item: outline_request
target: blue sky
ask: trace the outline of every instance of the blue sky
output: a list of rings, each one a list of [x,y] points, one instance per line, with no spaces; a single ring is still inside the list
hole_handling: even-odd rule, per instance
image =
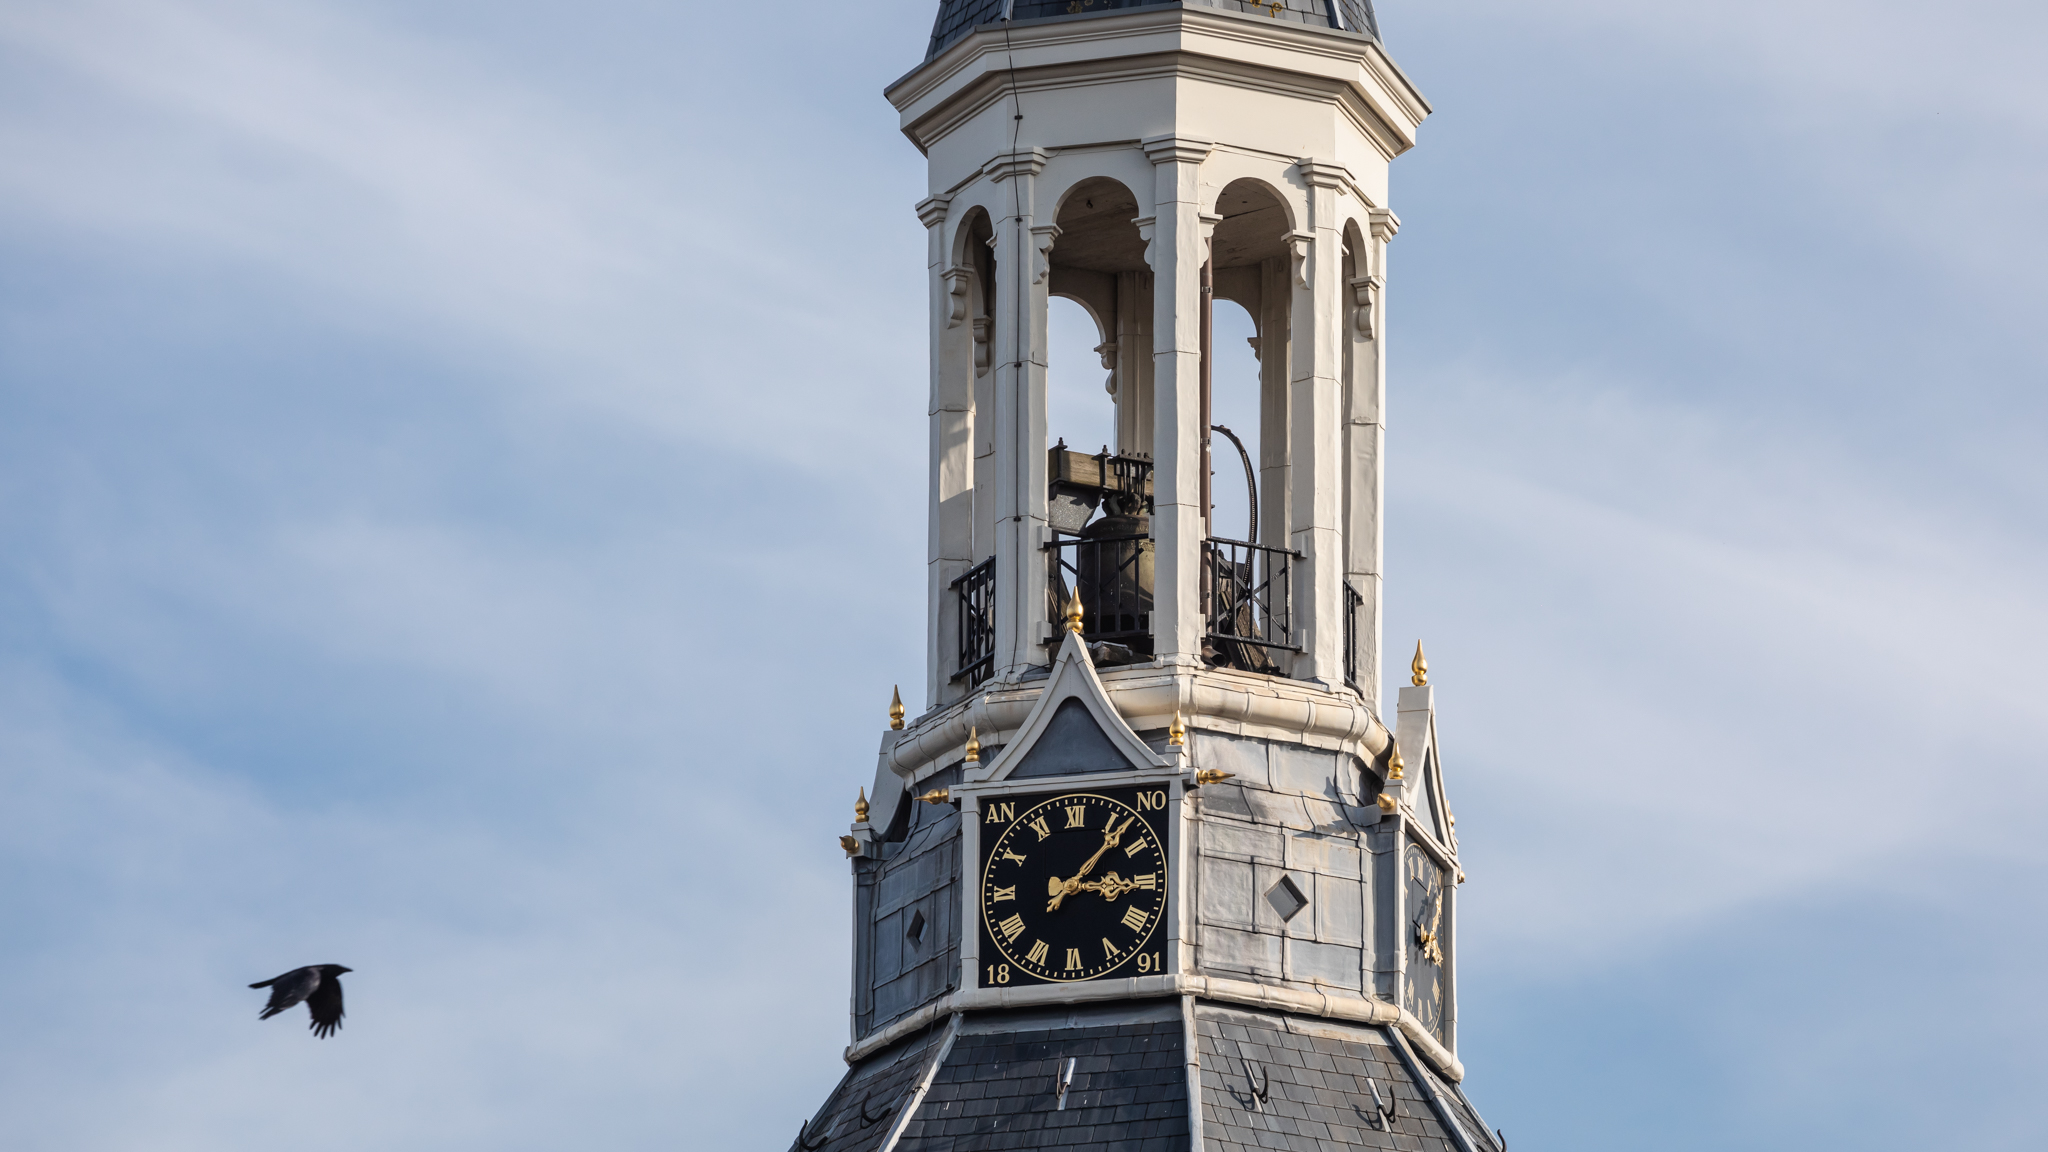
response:
[[[931,4],[819,6],[11,0],[0,6],[0,918],[0,1144],[28,1150],[782,1148],[842,1069],[848,879],[834,840],[866,780],[891,683],[921,683],[924,397],[922,166],[878,90],[921,59]],[[2048,11],[2018,3],[1385,3],[1381,29],[1436,111],[1394,173],[1388,640],[1428,641],[1464,849],[1462,1050],[1477,1103],[1520,1149],[2039,1147],[2048,867],[2042,848],[2048,376]],[[257,1025],[250,981],[321,960],[351,965],[347,1030],[319,1044],[294,1020]],[[1092,336],[1055,326],[1055,418],[1099,441]]]

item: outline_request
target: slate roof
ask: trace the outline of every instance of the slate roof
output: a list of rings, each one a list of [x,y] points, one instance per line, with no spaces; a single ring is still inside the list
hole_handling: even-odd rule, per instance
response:
[[[930,59],[981,25],[999,23],[1004,19],[1006,3],[1011,21],[1093,15],[1124,8],[1178,4],[1183,0],[941,0],[926,58]],[[1190,3],[1253,14],[1319,27],[1362,34],[1377,40],[1379,35],[1371,0],[1270,0],[1266,4],[1244,0],[1186,0]]]
[[[928,1067],[943,1036],[943,1025],[927,1030],[875,1054],[851,1068],[817,1114],[804,1127],[791,1147],[806,1152],[874,1152],[896,1124],[896,1109],[905,1103]]]
[[[1189,1084],[1180,1003],[1166,1000],[1047,1011],[973,1014],[952,1030],[944,1023],[867,1058],[850,1071],[799,1141],[808,1152],[998,1152],[1011,1149],[1056,1149],[1065,1152],[1182,1152],[1189,1147]],[[1503,1152],[1458,1086],[1443,1081],[1415,1056],[1395,1030],[1203,1003],[1197,1006],[1195,1029],[1201,1064],[1202,1152],[1317,1152],[1353,1148],[1410,1152]],[[1063,1110],[1059,1105],[1058,1079],[1069,1058],[1075,1063]],[[896,1109],[914,1106],[893,1147],[881,1144],[900,1124]],[[914,1094],[928,1072],[932,1081],[921,1100]]]
[[[1282,1149],[1304,1152],[1353,1148],[1432,1152],[1501,1152],[1475,1119],[1453,1120],[1456,1105],[1444,1101],[1442,1086],[1393,1030],[1205,1006],[1197,1012],[1197,1032],[1202,1062],[1202,1098],[1205,1152]]]
[[[906,1127],[898,1152],[977,1152],[1007,1149],[1058,1149],[1076,1152],[1184,1152],[1188,1139],[1187,1080],[1182,1024],[1177,1016],[1172,1020],[959,1036],[920,1108]],[[1075,1065],[1063,1111],[1058,1106],[1057,1080],[1070,1057]]]

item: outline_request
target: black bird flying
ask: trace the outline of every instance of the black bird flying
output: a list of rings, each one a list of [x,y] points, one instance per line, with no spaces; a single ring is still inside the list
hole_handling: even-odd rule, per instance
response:
[[[303,1001],[307,1004],[311,1018],[310,1028],[317,1037],[324,1038],[339,1028],[344,1013],[342,991],[338,976],[353,970],[333,963],[299,968],[269,980],[252,984],[251,988],[271,988],[269,1000],[259,1019],[266,1019],[285,1011]]]

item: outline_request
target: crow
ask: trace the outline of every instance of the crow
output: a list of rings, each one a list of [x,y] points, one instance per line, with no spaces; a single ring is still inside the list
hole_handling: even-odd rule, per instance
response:
[[[255,989],[270,987],[269,1001],[258,1019],[267,1019],[305,1001],[312,1021],[309,1026],[317,1037],[324,1038],[339,1028],[344,1013],[342,991],[338,976],[354,970],[335,964],[322,964],[299,968],[269,980],[249,985]]]

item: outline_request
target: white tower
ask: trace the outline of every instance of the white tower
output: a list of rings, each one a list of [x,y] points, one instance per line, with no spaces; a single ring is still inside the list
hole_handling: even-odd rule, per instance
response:
[[[926,61],[886,90],[907,135],[929,159],[930,391],[928,670],[924,713],[884,734],[873,790],[844,841],[856,879],[851,1071],[798,1139],[806,1150],[1274,1145],[1487,1149],[1495,1144],[1459,1087],[1453,958],[1458,864],[1420,652],[1391,730],[1380,692],[1386,249],[1398,226],[1387,196],[1389,162],[1409,148],[1429,107],[1380,46],[1368,0],[1174,2],[944,0]],[[1117,441],[1092,455],[1047,442],[1046,319],[1050,295],[1076,300],[1097,322]],[[1259,361],[1257,456],[1211,430],[1214,298],[1241,304],[1254,320]],[[1243,468],[1252,523],[1214,524],[1210,486]]]

